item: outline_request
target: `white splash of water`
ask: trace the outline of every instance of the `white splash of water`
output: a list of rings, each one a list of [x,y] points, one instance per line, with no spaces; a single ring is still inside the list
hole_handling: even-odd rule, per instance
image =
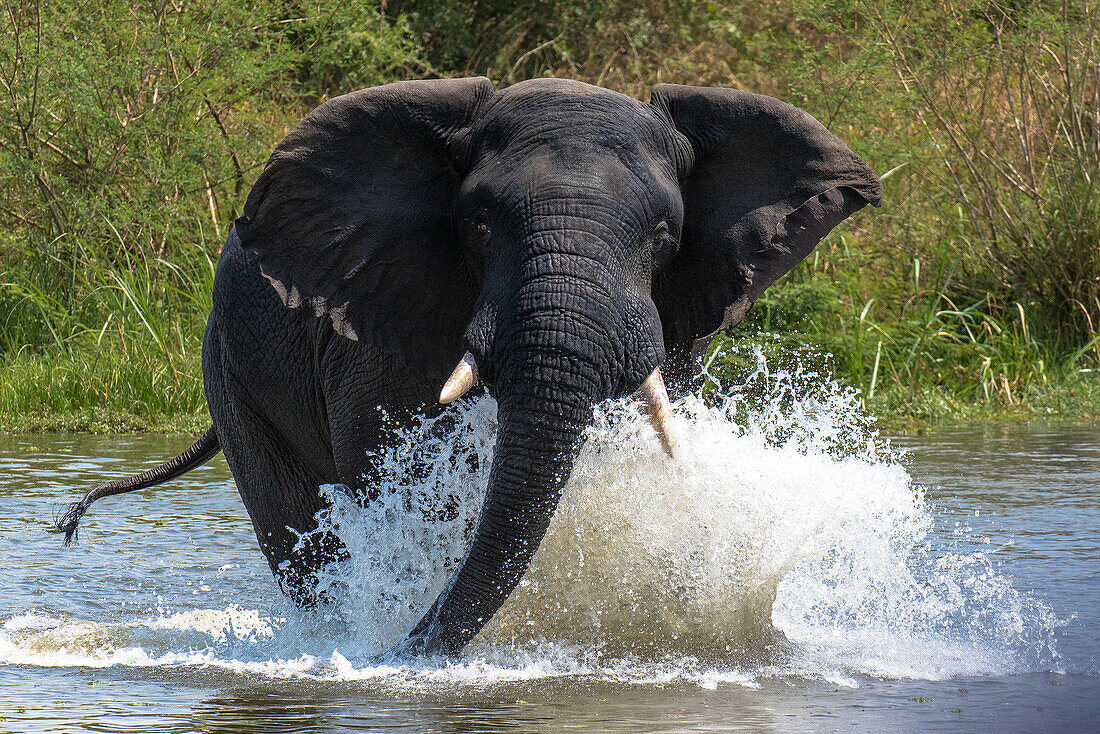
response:
[[[332,564],[318,573],[320,594],[331,602],[322,612],[326,625],[335,619],[361,655],[378,656],[399,643],[418,621],[457,567],[473,534],[487,485],[496,431],[496,404],[488,397],[401,432],[403,439],[387,450],[379,463],[384,473],[377,496],[365,501],[342,485],[327,485],[321,489],[332,505],[318,514],[318,532],[333,530],[347,546],[352,560]]]
[[[800,367],[773,370],[757,352],[746,380],[736,385],[678,401],[672,423],[681,448],[675,461],[665,456],[639,406],[626,400],[599,407],[549,532],[519,588],[467,652],[466,659],[528,670],[540,659],[574,675],[579,669],[655,681],[667,675],[702,680],[791,674],[849,681],[854,674],[928,678],[1057,666],[1054,632],[1059,624],[1045,605],[1016,591],[983,549],[956,552],[934,537],[934,519],[920,487],[914,486],[901,460],[858,407],[857,394]],[[405,443],[385,456],[381,498],[363,508],[342,492],[332,492],[333,508],[322,518],[349,546],[353,561],[329,568],[326,580],[343,618],[356,620],[356,649],[369,657],[399,643],[446,582],[469,542],[487,483],[495,426],[495,404],[485,397],[407,432]]]
[[[96,622],[62,618],[34,612],[14,616],[0,627],[0,660],[7,664],[35,665],[45,667],[107,667],[115,665],[146,667],[193,659],[196,650],[213,653],[214,648],[228,648],[232,642],[250,644],[272,640],[281,621],[264,617],[253,610],[232,606],[222,610],[197,610],[125,622]]]
[[[740,384],[676,402],[672,424],[681,450],[675,461],[666,457],[638,406],[622,401],[599,408],[553,522],[530,571],[492,622],[457,661],[387,659],[379,656],[401,641],[449,578],[469,542],[485,492],[495,433],[495,404],[488,397],[455,406],[439,419],[425,420],[383,457],[377,498],[362,502],[341,486],[325,488],[333,504],[320,515],[321,527],[338,533],[351,557],[324,570],[320,582],[331,603],[319,613],[288,613],[290,623],[241,609],[188,612],[121,626],[26,616],[10,619],[0,630],[0,661],[42,665],[156,665],[214,667],[264,676],[379,681],[388,686],[460,685],[560,677],[591,677],[622,682],[756,685],[764,677],[802,677],[855,686],[863,676],[931,678],[1058,668],[1055,633],[1060,624],[1046,605],[1014,589],[989,552],[970,537],[960,551],[940,532],[921,488],[913,484],[900,458],[871,428],[852,393],[804,369],[772,370],[760,354]]]
[[[686,654],[712,668],[846,680],[853,674],[925,678],[1057,667],[1054,632],[1060,624],[1045,605],[1015,590],[983,549],[954,552],[933,537],[934,518],[922,494],[886,441],[879,438],[858,406],[857,395],[802,369],[771,370],[757,353],[755,373],[716,400],[690,396],[677,404],[673,424],[681,449],[676,461],[664,457],[647,422],[634,404],[617,404],[599,412],[552,526],[524,582],[491,625],[487,641],[524,643],[540,639],[568,640],[610,654],[648,660]]]

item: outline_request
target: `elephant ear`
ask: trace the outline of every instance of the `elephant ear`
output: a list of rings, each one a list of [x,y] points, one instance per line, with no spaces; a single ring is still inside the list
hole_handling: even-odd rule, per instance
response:
[[[236,236],[288,308],[305,308],[328,320],[339,335],[382,349],[427,378],[443,380],[461,355],[461,336],[478,294],[454,235],[451,214],[468,150],[470,128],[494,90],[487,78],[398,82],[337,97],[315,109],[279,144],[251,192],[235,228]]]
[[[694,161],[682,163],[681,183],[684,212],[680,252],[656,278],[653,297],[661,313],[667,345],[683,345],[737,325],[766,288],[804,259],[832,228],[866,204],[881,205],[882,183],[864,162],[806,112],[770,97],[735,90],[662,84],[653,88],[651,103],[687,139]]]

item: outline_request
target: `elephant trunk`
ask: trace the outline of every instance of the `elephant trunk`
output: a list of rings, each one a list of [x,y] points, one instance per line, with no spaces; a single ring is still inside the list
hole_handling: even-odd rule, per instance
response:
[[[507,358],[507,373],[498,386],[499,433],[487,493],[471,546],[450,583],[409,636],[408,646],[417,652],[455,654],[480,631],[515,588],[528,567],[548,527],[573,466],[582,433],[590,421],[592,406],[606,394],[606,369],[602,368],[606,352],[589,339],[573,333],[553,335],[550,330],[562,330],[559,312],[556,324],[542,323],[546,328],[530,327],[522,331],[524,342]],[[566,339],[574,348],[563,348],[558,339]]]

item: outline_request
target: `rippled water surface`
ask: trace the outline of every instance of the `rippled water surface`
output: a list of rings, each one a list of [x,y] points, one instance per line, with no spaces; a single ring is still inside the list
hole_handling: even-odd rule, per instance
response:
[[[379,502],[362,510],[338,488],[328,488],[334,506],[321,520],[346,540],[354,559],[325,573],[334,603],[319,614],[298,613],[275,588],[222,458],[160,489],[102,500],[88,513],[79,544],[67,549],[44,529],[58,508],[96,482],[148,468],[185,448],[188,440],[162,437],[0,436],[0,545],[0,731],[500,731],[1099,730],[1100,711],[1100,432],[1095,425],[1047,424],[959,428],[884,441],[874,436],[843,393],[792,399],[773,375],[763,397],[735,396],[715,407],[690,399],[676,407],[680,457],[668,461],[635,409],[619,405],[601,411],[533,570],[488,629],[458,660],[401,660],[388,652],[433,598],[460,556],[476,514],[492,449],[495,408],[488,398],[456,411],[454,421],[425,426],[385,460],[392,475]]]

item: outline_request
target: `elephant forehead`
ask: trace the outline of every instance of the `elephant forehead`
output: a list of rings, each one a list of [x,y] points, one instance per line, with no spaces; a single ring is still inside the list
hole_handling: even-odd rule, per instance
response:
[[[562,141],[556,145],[549,145],[517,156],[507,150],[498,155],[485,157],[467,176],[461,187],[463,199],[473,206],[486,206],[501,215],[510,212],[521,220],[523,231],[566,226],[584,227],[599,223],[603,226],[624,227],[630,231],[642,229],[651,218],[674,208],[678,193],[674,176],[664,174],[665,165],[654,165],[651,157],[619,148],[601,151],[578,145],[573,141]]]
[[[673,143],[673,131],[649,105],[617,92],[571,80],[555,79],[539,79],[520,83],[499,92],[474,129],[473,136],[476,145],[484,152],[499,152],[508,148],[514,156],[544,148],[556,148],[577,153],[607,149],[649,154],[667,152]]]
[[[550,209],[560,209],[564,201],[602,201],[611,197],[624,206],[662,193],[677,182],[675,159],[658,135],[646,134],[643,127],[623,118],[610,119],[602,125],[589,116],[572,125],[566,120],[551,120],[533,115],[530,121],[501,134],[488,133],[488,143],[479,148],[462,187],[463,193],[502,204],[520,201],[527,205],[536,202],[557,202]]]
[[[547,100],[583,99],[593,104],[641,105],[636,100],[619,92],[601,87],[570,79],[540,78],[523,81],[504,88],[495,94],[494,106],[505,107],[527,104],[540,104]]]

